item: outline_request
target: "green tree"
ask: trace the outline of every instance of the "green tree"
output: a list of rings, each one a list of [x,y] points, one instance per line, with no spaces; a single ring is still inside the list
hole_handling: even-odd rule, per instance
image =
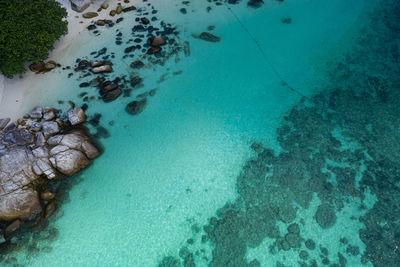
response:
[[[68,29],[66,20],[67,14],[66,10],[60,6],[60,4],[54,0],[0,0],[0,71],[7,77],[12,78],[14,74],[23,73],[25,72],[24,62],[37,62],[47,58],[49,50],[53,48],[54,43],[63,35],[67,33]]]

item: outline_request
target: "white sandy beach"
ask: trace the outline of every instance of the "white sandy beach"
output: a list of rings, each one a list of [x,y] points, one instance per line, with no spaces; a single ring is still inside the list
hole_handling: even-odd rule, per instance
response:
[[[14,120],[18,119],[35,106],[35,95],[40,95],[40,87],[46,86],[46,83],[43,83],[43,79],[44,75],[51,75],[51,72],[46,74],[35,74],[28,69],[22,76],[15,75],[13,79],[9,79],[0,74],[0,118],[10,118]],[[65,56],[69,48],[79,36],[82,31],[91,23],[92,19],[86,19],[82,18],[82,14],[86,12],[92,11],[96,12],[99,7],[104,1],[93,1],[91,5],[82,13],[77,13],[71,9],[71,5],[69,0],[57,0],[63,7],[67,9],[68,15],[68,34],[62,37],[55,43],[54,48],[50,53],[48,58],[57,61]],[[111,0],[107,1],[111,6],[106,10],[101,10],[99,18],[105,18],[110,16],[108,14],[114,1]],[[35,92],[30,91],[34,87]],[[57,88],[52,88],[52,90],[57,90]],[[29,63],[25,66],[28,67]]]

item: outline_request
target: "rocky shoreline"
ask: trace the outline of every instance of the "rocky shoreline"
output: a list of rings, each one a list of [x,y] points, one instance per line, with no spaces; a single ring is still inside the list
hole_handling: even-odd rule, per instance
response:
[[[55,211],[57,206],[56,197],[57,189],[53,184],[60,183],[61,179],[74,175],[89,166],[95,158],[99,156],[101,152],[94,144],[81,125],[86,121],[86,116],[83,110],[77,106],[64,114],[53,108],[48,108],[35,107],[30,114],[10,124],[10,119],[0,119],[0,246],[6,246],[12,237],[23,224],[35,225],[50,218]]]

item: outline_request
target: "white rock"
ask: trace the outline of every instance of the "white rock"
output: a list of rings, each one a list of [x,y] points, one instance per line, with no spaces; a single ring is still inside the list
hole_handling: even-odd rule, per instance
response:
[[[43,133],[40,132],[36,134],[36,140],[35,145],[39,147],[42,146],[44,146],[46,142],[45,138],[44,137]]]
[[[58,133],[60,132],[60,127],[57,122],[51,121],[45,121],[47,122],[43,122],[42,126],[44,135],[46,136]]]
[[[111,72],[113,71],[112,67],[109,65],[105,65],[101,66],[92,68],[92,72],[94,73],[98,73]]]
[[[83,110],[84,109],[78,108],[80,107],[76,107],[74,108],[68,112],[68,118],[69,120],[72,125],[76,125],[82,123],[86,121],[86,116]]]
[[[55,112],[52,110],[49,111],[44,113],[43,115],[43,119],[47,121],[53,120],[56,116]]]
[[[64,135],[62,140],[61,140],[60,144],[67,146],[70,148],[76,149],[80,150],[83,142],[85,142],[86,139],[82,136],[81,135],[72,133],[73,134],[68,134]]]
[[[43,111],[42,107],[36,106],[38,107],[34,107],[31,112],[30,115],[30,117],[34,119],[38,119],[42,118],[43,112]]]
[[[56,146],[50,150],[50,154],[53,156],[61,152],[67,151],[69,148],[69,147],[61,145],[58,145]]]
[[[48,157],[49,155],[48,150],[46,148],[42,147],[39,147],[33,150],[32,151],[33,155],[37,158]]]
[[[90,162],[83,153],[77,150],[69,149],[69,150],[62,152],[61,152],[54,156],[57,170],[66,175],[70,176],[75,174],[86,167],[90,164]]]
[[[50,145],[58,145],[61,141],[63,139],[63,135],[56,135],[51,137],[47,140],[47,143]]]
[[[30,130],[37,132],[41,130],[42,126],[43,125],[39,122],[32,122],[30,125]]]

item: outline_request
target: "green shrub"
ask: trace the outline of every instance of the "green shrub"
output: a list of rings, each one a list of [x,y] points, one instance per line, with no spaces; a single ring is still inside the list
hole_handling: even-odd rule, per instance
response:
[[[16,74],[25,72],[24,62],[37,62],[47,58],[49,50],[53,48],[53,44],[63,35],[67,33],[68,29],[66,20],[67,14],[66,10],[60,6],[60,4],[54,0],[0,0],[0,71],[7,77],[11,78]]]

